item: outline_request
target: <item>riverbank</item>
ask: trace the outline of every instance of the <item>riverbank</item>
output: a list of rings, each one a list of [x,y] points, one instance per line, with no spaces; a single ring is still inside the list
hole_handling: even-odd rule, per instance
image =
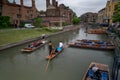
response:
[[[61,31],[57,31],[57,32],[42,32],[42,30],[40,30],[39,34],[37,33],[37,36],[35,36],[27,39],[24,39],[25,40],[17,41],[17,42],[8,43],[8,44],[2,45],[0,46],[0,50],[4,50],[4,49],[11,48],[11,47],[18,46],[18,45],[24,44],[24,43],[31,42],[31,41],[34,41],[37,40],[41,38],[41,34],[43,34],[43,33],[47,35],[46,37],[49,37],[53,35],[56,35],[67,31],[74,30],[80,28],[80,26],[70,26],[65,28],[64,30]],[[15,33],[12,35],[15,36]],[[19,37],[16,35],[17,38]],[[29,35],[31,34],[31,33]],[[40,33],[42,33],[40,34]],[[16,30],[15,30],[16,31]],[[33,33],[32,33],[33,34]],[[34,34],[35,34],[35,33]]]

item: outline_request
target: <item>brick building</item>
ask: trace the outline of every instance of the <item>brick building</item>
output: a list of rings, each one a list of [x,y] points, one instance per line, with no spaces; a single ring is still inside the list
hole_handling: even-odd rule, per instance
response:
[[[80,16],[80,19],[82,23],[97,23],[97,19],[98,15],[97,13],[88,12]]]
[[[50,1],[52,0],[46,0],[46,11],[45,16],[41,16],[41,17],[43,20],[45,25],[48,26],[62,26],[62,23],[71,24],[72,22],[73,16],[73,12],[68,6],[67,8],[64,4],[60,4],[58,7],[58,2],[55,0]]]
[[[38,16],[38,12],[35,6],[35,0],[32,0],[32,6],[28,7],[30,6],[24,6],[24,4],[23,0],[20,0],[20,4],[16,4],[15,0],[12,2],[14,3],[11,3],[6,0],[0,0],[0,15],[5,16],[10,16],[10,21],[13,25],[14,24],[20,25],[22,21],[23,22],[30,21],[36,17]]]
[[[106,18],[105,12],[105,8],[104,8],[98,11],[98,18],[97,23],[101,24],[106,23],[106,21],[105,16]]]

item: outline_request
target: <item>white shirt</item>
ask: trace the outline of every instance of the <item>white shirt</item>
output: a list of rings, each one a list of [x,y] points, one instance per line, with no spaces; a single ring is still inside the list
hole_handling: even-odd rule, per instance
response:
[[[92,69],[95,73],[98,69],[98,67],[93,67]]]
[[[59,44],[59,47],[63,47],[63,43],[61,41]]]

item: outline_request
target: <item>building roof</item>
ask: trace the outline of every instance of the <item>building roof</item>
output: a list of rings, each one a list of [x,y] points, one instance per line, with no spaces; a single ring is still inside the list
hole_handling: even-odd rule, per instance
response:
[[[57,9],[52,5],[50,4],[47,9]]]

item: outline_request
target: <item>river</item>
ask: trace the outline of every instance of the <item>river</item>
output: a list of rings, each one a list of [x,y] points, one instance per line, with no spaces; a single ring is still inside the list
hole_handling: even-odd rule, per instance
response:
[[[27,43],[25,44],[11,48],[1,51],[0,52],[0,80],[82,80],[82,78],[88,67],[91,62],[95,62],[107,64],[109,65],[110,70],[111,72],[113,61],[113,55],[114,57],[113,51],[96,50],[86,49],[73,48],[68,46],[64,49],[64,51],[51,61],[50,62],[47,70],[45,73],[45,68],[48,62],[45,58],[48,54],[48,46],[46,45],[39,49],[31,53],[26,54],[21,52],[20,49],[28,45],[30,43]],[[67,44],[72,41],[74,41],[77,39],[95,39],[104,40],[108,40],[108,37],[105,35],[88,34],[84,33],[84,28],[80,28],[82,29],[78,30],[67,32],[48,38],[48,40],[52,40],[52,42],[55,47],[57,46],[59,41],[61,40],[66,44]]]

